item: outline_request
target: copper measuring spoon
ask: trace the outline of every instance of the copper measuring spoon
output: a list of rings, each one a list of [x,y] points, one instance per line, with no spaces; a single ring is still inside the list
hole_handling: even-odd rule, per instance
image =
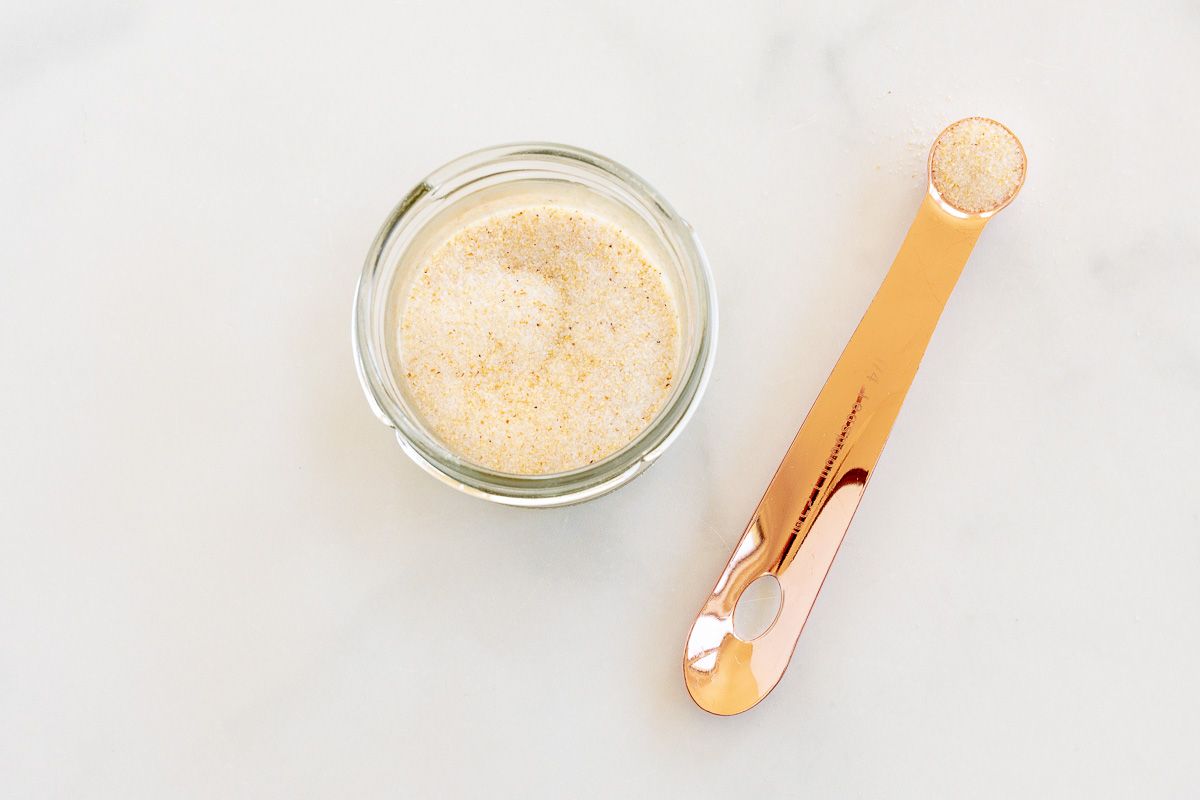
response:
[[[817,595],[856,510],[943,309],[987,220],[1013,200],[1026,178],[1025,149],[1007,127],[990,119],[971,117],[952,124],[933,142],[928,163],[929,188],[892,266],[788,450],[733,553],[690,630],[683,659],[685,684],[692,698],[704,711],[731,716],[753,707],[775,688],[787,667]],[[744,589],[765,574],[778,580],[781,598],[775,621],[759,637],[745,641],[734,634],[734,611]]]

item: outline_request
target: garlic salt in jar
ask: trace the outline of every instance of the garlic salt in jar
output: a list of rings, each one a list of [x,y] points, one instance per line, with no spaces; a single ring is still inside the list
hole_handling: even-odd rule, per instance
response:
[[[370,249],[358,287],[354,314],[354,345],[359,377],[376,416],[392,429],[408,456],[434,476],[468,494],[511,505],[537,507],[564,505],[594,498],[621,486],[645,470],[680,433],[700,400],[713,363],[717,323],[716,302],[707,262],[692,228],[643,180],[620,165],[594,153],[562,145],[530,142],[482,150],[445,165],[416,186],[391,213]]]

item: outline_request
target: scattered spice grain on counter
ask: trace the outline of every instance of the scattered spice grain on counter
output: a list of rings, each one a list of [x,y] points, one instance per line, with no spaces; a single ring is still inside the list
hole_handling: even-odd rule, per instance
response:
[[[535,205],[497,214],[457,230],[422,263],[400,311],[400,369],[418,410],[433,433],[462,458],[491,470],[527,475],[551,474],[589,465],[621,449],[645,429],[673,392],[679,355],[679,312],[663,274],[633,238],[613,223],[583,211],[552,205]]]

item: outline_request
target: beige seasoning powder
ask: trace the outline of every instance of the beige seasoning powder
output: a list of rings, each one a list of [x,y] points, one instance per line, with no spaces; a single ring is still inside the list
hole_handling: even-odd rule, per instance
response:
[[[941,133],[931,149],[931,179],[943,200],[959,210],[971,214],[993,212],[1009,202],[1020,187],[1025,177],[1026,159],[1021,144],[1007,128],[992,119],[972,117],[956,122]]]
[[[663,275],[628,234],[609,222],[578,210],[539,204],[496,215],[458,230],[421,265],[402,310],[399,349],[402,372],[419,411],[433,432],[451,450],[472,463],[497,471],[528,475],[560,472],[593,463],[622,448],[647,427],[673,390],[679,346],[679,315]]]

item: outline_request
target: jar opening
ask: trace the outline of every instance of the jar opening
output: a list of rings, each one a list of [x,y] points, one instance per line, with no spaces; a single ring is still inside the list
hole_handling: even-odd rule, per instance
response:
[[[677,436],[698,402],[711,368],[715,342],[716,306],[707,264],[693,230],[639,177],[601,156],[561,145],[529,144],[495,148],[467,155],[435,172],[408,195],[387,219],[368,255],[355,305],[355,348],[360,378],[376,415],[395,430],[404,450],[425,469],[456,488],[494,501],[518,505],[563,505],[610,491],[644,470]],[[398,329],[404,294],[415,278],[415,267],[458,228],[487,216],[533,201],[547,201],[612,219],[637,238],[667,278],[679,317],[678,380],[656,416],[626,446],[591,464],[566,471],[541,474],[515,474],[486,469],[454,452],[432,433],[399,374]]]

